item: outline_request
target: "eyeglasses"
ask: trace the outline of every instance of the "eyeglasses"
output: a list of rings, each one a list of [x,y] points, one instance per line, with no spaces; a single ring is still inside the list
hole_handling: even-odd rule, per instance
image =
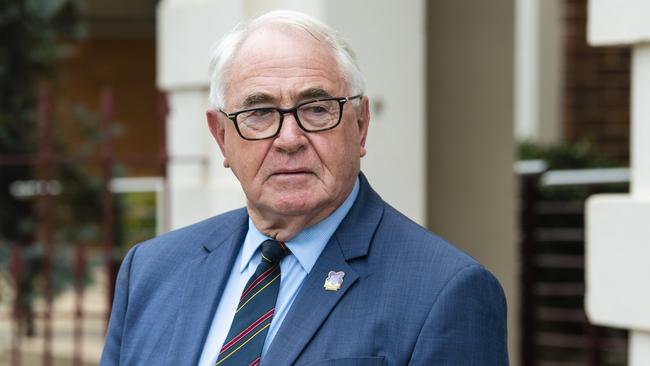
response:
[[[292,113],[299,127],[306,132],[317,132],[329,130],[335,128],[341,121],[344,103],[362,97],[361,94],[350,97],[335,97],[312,100],[301,103],[292,108],[286,109],[271,107],[253,108],[243,110],[229,114],[221,110],[233,123],[240,136],[246,140],[259,140],[272,138],[278,135],[281,129],[285,114]]]

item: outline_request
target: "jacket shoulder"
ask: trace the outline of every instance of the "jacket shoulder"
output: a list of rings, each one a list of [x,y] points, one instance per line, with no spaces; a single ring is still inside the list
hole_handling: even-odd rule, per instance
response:
[[[154,261],[158,264],[170,261],[176,263],[193,259],[206,253],[205,247],[213,245],[226,240],[238,231],[242,230],[247,222],[247,211],[243,208],[235,210],[211,217],[191,225],[171,231],[136,245],[131,250],[136,251],[134,259],[141,263]]]
[[[377,238],[381,238],[381,240],[376,240],[374,245],[384,246],[386,250],[402,252],[407,256],[416,258],[417,257],[428,259],[429,264],[444,261],[447,266],[460,268],[472,265],[480,265],[476,259],[449,242],[445,239],[433,233],[404,215],[386,203],[385,211],[377,231]]]

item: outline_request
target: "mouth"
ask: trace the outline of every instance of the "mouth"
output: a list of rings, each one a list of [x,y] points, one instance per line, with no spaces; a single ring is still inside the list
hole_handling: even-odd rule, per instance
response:
[[[275,171],[268,177],[273,179],[288,182],[293,182],[297,180],[302,181],[308,178],[314,174],[311,170],[304,168],[298,169],[282,169]]]
[[[312,174],[313,173],[309,170],[305,169],[295,169],[290,170],[280,170],[273,173],[272,175],[283,176],[291,176],[308,174]]]

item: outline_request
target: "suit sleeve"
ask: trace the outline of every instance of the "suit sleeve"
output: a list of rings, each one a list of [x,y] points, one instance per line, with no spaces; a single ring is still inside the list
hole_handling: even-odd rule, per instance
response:
[[[471,265],[461,270],[447,283],[435,302],[418,337],[409,365],[416,366],[422,365],[453,366],[508,366],[506,301],[502,288],[493,275],[479,265]]]
[[[137,246],[129,251],[121,264],[116,281],[115,292],[113,300],[112,309],[104,346],[100,363],[101,366],[111,366],[120,364],[120,358],[122,343],[122,339],[125,328],[125,318],[127,310],[129,293],[129,281],[132,261],[136,251]]]

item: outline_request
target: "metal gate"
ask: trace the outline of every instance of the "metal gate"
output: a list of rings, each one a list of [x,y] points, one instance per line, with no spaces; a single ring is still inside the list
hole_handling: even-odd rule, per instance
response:
[[[521,366],[574,366],[627,365],[627,331],[592,325],[587,318],[584,308],[584,247],[584,210],[586,197],[598,193],[626,192],[628,188],[629,169],[598,169],[545,171],[537,167],[520,173],[521,210],[520,231],[521,275]],[[532,163],[541,168],[540,161]]]
[[[65,156],[56,154],[54,136],[57,132],[53,115],[53,97],[48,87],[41,87],[37,105],[38,131],[38,150],[26,155],[0,155],[0,169],[19,166],[28,167],[33,174],[29,179],[0,189],[13,189],[15,194],[32,194],[33,240],[2,243],[6,255],[4,276],[0,280],[4,288],[0,311],[0,364],[18,365],[25,364],[38,364],[47,365],[60,364],[60,354],[65,355],[65,364],[78,365],[93,363],[84,354],[91,353],[90,359],[95,359],[100,351],[114,291],[114,282],[123,252],[116,244],[119,230],[116,220],[115,166],[122,163],[155,165],[161,174],[162,191],[166,193],[165,182],[167,159],[165,129],[168,110],[165,94],[159,95],[160,150],[147,155],[117,156],[113,149],[114,109],[112,92],[108,89],[103,92],[99,104],[99,122],[97,127],[101,137],[98,150],[85,155]],[[96,200],[101,204],[101,222],[95,223],[99,230],[99,242],[74,242],[64,248],[57,244],[55,206],[67,203],[55,202],[56,195],[67,188],[56,181],[55,170],[67,165],[73,165],[95,177],[99,184]],[[103,293],[91,300],[93,304],[88,305],[89,280],[94,273],[100,273],[101,281],[94,283],[94,288],[99,287]],[[68,290],[57,296],[61,276],[65,276]],[[64,298],[65,308],[60,310],[54,308],[55,297]],[[84,208],[71,206],[67,210],[80,210]],[[58,275],[59,268],[66,274]],[[100,341],[88,342],[90,338]],[[169,206],[162,211],[168,212]]]

